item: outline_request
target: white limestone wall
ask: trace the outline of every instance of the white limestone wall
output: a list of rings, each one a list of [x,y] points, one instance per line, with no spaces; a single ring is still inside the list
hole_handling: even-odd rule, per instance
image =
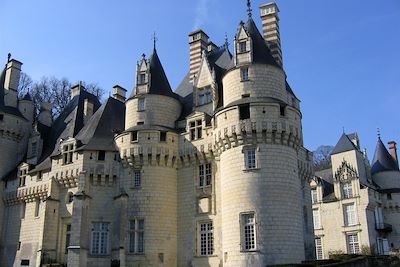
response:
[[[243,150],[243,145],[224,151],[220,157],[221,175],[221,201],[222,227],[222,251],[224,255],[224,266],[264,266],[268,264],[295,263],[305,259],[304,248],[303,220],[301,184],[297,171],[297,157],[295,149],[285,146],[277,145],[257,144],[257,155],[258,169],[250,171],[245,170]],[[257,252],[241,252],[241,238],[239,218],[241,212],[255,211],[257,238]]]
[[[252,97],[271,97],[279,99],[285,102],[287,101],[287,94],[285,84],[285,75],[282,70],[273,66],[261,64],[253,64],[248,67],[249,81],[241,81],[241,72],[240,68],[233,69],[226,74],[223,78],[224,96],[224,106],[225,106],[236,100],[241,99],[243,94],[248,94]]]
[[[160,95],[149,94],[145,94],[137,98],[130,99],[126,103],[126,108],[125,129],[127,129],[137,125],[137,122],[143,122],[147,125],[159,125],[174,128],[175,122],[179,117],[181,112],[181,106],[178,100],[174,98]],[[138,98],[145,98],[145,109],[142,111],[138,111]]]

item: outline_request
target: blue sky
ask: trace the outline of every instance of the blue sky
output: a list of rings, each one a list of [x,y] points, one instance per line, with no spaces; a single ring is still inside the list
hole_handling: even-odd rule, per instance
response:
[[[131,91],[134,85],[134,75],[137,61],[142,53],[150,54],[152,47],[151,36],[155,30],[158,39],[157,46],[158,52],[172,86],[176,87],[189,69],[188,32],[201,27],[215,43],[222,44],[226,32],[231,44],[240,20],[246,20],[246,1],[219,0],[165,1],[148,0],[144,1],[120,0],[116,1],[92,0],[38,0],[32,1],[0,0],[0,60],[6,61],[7,53],[11,52],[15,58],[23,62],[23,71],[35,79],[45,76],[65,77],[72,81],[97,82],[103,89],[110,90],[114,84],[119,84]],[[276,1],[280,9],[280,25],[285,69],[289,82],[302,103],[304,139],[306,147],[312,150],[323,144],[336,145],[344,127],[346,132],[358,131],[362,146],[367,148],[370,159],[372,159],[376,141],[376,128],[380,127],[383,141],[395,140],[400,142],[399,118],[400,58],[400,0],[373,1],[369,0],[308,0],[284,1]],[[253,16],[261,29],[258,6],[269,1],[253,1]]]

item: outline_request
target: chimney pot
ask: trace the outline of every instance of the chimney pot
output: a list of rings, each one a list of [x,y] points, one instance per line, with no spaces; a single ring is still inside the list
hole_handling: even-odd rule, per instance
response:
[[[114,85],[116,86],[113,86],[114,91],[113,95],[113,99],[114,98],[122,102],[125,102],[126,98],[126,94],[127,90],[124,88],[118,85]]]

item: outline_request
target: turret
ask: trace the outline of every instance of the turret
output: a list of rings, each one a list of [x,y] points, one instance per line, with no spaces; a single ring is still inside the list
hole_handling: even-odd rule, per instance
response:
[[[32,99],[29,93],[26,93],[24,97],[19,101],[18,108],[24,117],[32,124],[34,117],[34,104]]]

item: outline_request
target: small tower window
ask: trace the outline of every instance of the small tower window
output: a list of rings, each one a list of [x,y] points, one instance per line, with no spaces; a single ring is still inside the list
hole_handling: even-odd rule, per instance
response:
[[[106,152],[104,150],[100,150],[99,152],[98,150],[98,160],[100,161],[104,161],[105,160],[105,156]]]
[[[257,167],[256,153],[256,149],[254,148],[248,148],[250,149],[246,149],[244,154],[245,156],[245,168],[248,170],[252,169],[256,169]]]
[[[162,132],[164,131],[160,132],[160,142],[166,142],[166,140],[167,132]]]
[[[212,96],[211,87],[207,87],[198,90],[198,105],[202,105],[207,104],[212,102]]]
[[[138,132],[137,131],[133,131],[131,135],[131,141],[133,142],[137,142],[138,140]]]
[[[191,121],[189,125],[190,137],[191,140],[201,139],[202,137],[202,120],[198,120],[194,121]]]
[[[248,69],[246,66],[245,68],[241,68],[241,81],[247,81],[249,80],[249,76]]]
[[[247,51],[246,45],[246,41],[243,41],[239,43],[239,53],[243,53]]]
[[[3,121],[4,119],[4,114],[0,114],[0,121]]]
[[[242,120],[249,119],[250,117],[250,108],[249,104],[247,104],[239,106],[239,119]]]
[[[144,73],[140,73],[139,76],[139,81],[138,82],[141,86],[141,84],[145,84],[146,82],[146,74]]]
[[[63,164],[68,164],[73,163],[73,155],[74,145],[72,144],[68,145],[65,145],[63,148]]]
[[[144,111],[145,109],[145,98],[139,98],[138,101],[138,111]]]
[[[285,116],[285,107],[284,106],[280,106],[280,116]]]
[[[135,171],[134,172],[134,179],[133,184],[134,188],[140,188],[141,186],[141,171],[139,170]]]

